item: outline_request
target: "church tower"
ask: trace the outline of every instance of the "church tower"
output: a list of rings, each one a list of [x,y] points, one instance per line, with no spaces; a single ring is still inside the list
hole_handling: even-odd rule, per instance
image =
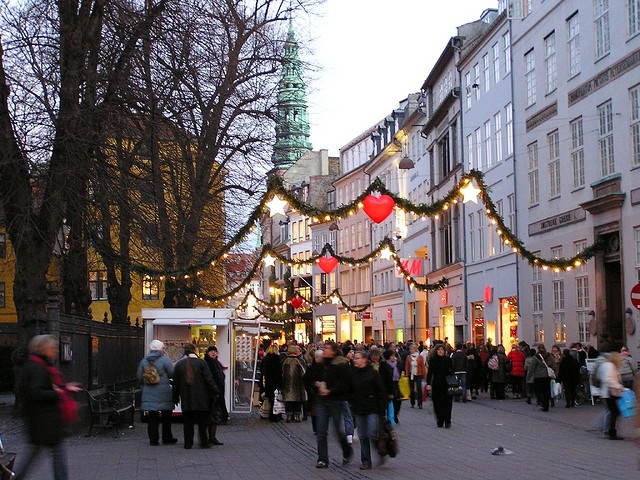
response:
[[[276,139],[272,159],[274,166],[279,169],[287,169],[296,163],[301,156],[312,149],[310,141],[310,129],[307,110],[306,87],[302,77],[301,63],[298,54],[298,44],[295,38],[292,22],[290,20],[285,49],[282,76],[278,88],[278,100],[277,107],[278,111],[276,123]]]

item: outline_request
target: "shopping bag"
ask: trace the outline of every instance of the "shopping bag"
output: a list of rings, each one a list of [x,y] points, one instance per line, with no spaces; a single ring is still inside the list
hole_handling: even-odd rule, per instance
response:
[[[261,418],[267,418],[270,416],[271,412],[271,403],[268,397],[265,396],[262,404],[259,411],[259,414]]]
[[[551,382],[551,394],[552,398],[555,398],[559,396],[562,391],[562,385],[558,382],[557,381],[552,379]]]
[[[411,392],[409,378],[403,373],[400,378],[398,382],[398,387],[400,394],[400,400],[406,400],[410,399]]]
[[[617,405],[621,415],[624,418],[629,418],[635,416],[636,412],[637,401],[633,390],[624,390],[621,397],[617,401]]]
[[[274,415],[277,415],[286,413],[285,403],[282,400],[282,395],[280,391],[281,390],[276,389],[274,393],[274,397],[273,412]]]
[[[387,418],[393,429],[395,426],[395,411],[394,406],[392,401],[388,402],[387,413]]]
[[[422,401],[425,402],[427,401],[428,396],[427,385],[423,385],[422,390]]]

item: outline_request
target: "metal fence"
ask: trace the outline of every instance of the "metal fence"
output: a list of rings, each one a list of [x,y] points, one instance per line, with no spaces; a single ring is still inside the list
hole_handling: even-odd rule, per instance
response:
[[[144,328],[126,325],[117,325],[102,323],[89,319],[60,314],[59,319],[60,354],[60,369],[63,373],[67,381],[79,381],[86,389],[104,385],[133,386],[136,382],[136,370],[139,363],[144,354]]]

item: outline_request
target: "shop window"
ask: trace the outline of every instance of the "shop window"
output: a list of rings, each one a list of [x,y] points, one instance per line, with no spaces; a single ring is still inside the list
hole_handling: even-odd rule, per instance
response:
[[[5,294],[6,286],[5,282],[0,282],[0,308],[5,308],[6,306],[6,299]]]

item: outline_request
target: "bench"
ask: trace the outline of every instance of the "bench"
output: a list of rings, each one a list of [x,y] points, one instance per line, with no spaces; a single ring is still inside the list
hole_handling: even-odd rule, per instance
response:
[[[94,427],[107,428],[114,427],[117,436],[119,436],[119,432],[118,428],[123,414],[132,411],[132,417],[135,407],[132,402],[124,402],[105,387],[92,390],[84,390],[87,397],[90,417],[89,424],[89,429],[86,437],[90,436]]]

